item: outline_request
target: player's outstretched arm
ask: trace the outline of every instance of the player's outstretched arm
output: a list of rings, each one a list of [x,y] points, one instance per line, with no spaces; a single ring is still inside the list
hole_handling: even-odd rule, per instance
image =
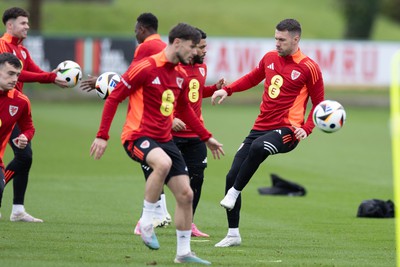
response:
[[[216,101],[219,97],[220,98],[218,102],[218,104],[221,104],[225,99],[228,95],[227,91],[223,90],[225,89],[222,89],[215,91],[211,98],[211,101],[214,106]]]
[[[106,150],[108,141],[100,138],[95,138],[91,146],[90,151],[90,156],[93,156],[95,160],[100,159]]]
[[[222,149],[223,144],[220,144],[215,138],[211,137],[206,142],[207,147],[211,150],[214,159],[218,158],[219,160],[221,156],[221,155],[225,155],[224,152],[223,147]]]

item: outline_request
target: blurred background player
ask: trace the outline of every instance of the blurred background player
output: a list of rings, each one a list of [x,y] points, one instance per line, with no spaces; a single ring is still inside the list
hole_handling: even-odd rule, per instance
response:
[[[22,67],[20,60],[17,57],[10,53],[2,53],[0,56],[0,206],[1,208],[2,197],[5,184],[4,168],[3,157],[6,147],[14,126],[18,123],[21,131],[19,135],[11,140],[16,148],[17,149],[24,149],[33,137],[35,130],[32,121],[30,103],[27,97],[13,87],[16,86]]]
[[[135,28],[135,36],[139,45],[136,47],[133,60],[131,64],[134,64],[138,61],[146,57],[159,53],[166,47],[166,43],[163,42],[158,32],[158,19],[153,13],[143,13],[137,17]],[[167,209],[165,194],[162,192],[157,208],[154,225],[157,227],[161,227],[171,223],[171,216]],[[80,88],[85,91],[90,91],[94,89],[97,77],[89,75],[88,79],[81,82]],[[140,226],[140,219],[135,227],[134,232],[135,234],[140,235],[139,224]],[[148,166],[141,166],[144,173],[148,172]],[[144,178],[147,178],[146,174]]]
[[[157,17],[150,13],[143,13],[137,18],[137,22],[135,26],[135,35],[139,45],[136,47],[133,62],[136,62],[146,57],[156,54],[160,52],[166,47],[166,43],[162,41],[160,36],[158,33],[158,21]],[[155,214],[154,222],[154,226],[159,227],[165,226],[170,224],[172,220],[167,208],[165,195],[163,190],[157,203],[157,208]],[[134,229],[135,234],[140,234],[140,219]],[[142,165],[142,169],[145,174],[145,179],[148,179],[146,174],[150,168],[148,166]]]
[[[241,245],[241,239],[239,231],[239,224],[241,204],[241,192],[252,177],[260,165],[268,156],[292,151],[298,144],[300,140],[304,139],[311,133],[314,126],[312,119],[312,112],[316,105],[324,99],[324,87],[322,75],[319,66],[312,60],[301,52],[298,45],[301,37],[301,25],[295,19],[285,19],[277,24],[275,32],[275,40],[276,50],[266,53],[259,63],[259,65],[249,73],[221,90],[216,91],[212,97],[212,104],[219,97],[219,104],[229,95],[249,89],[257,85],[265,79],[263,96],[259,114],[252,129],[239,148],[234,158],[231,168],[226,177],[225,196],[220,203],[227,211],[227,216],[229,229],[226,237],[214,246],[218,247],[225,247]],[[310,97],[313,106],[306,121],[304,121],[307,103]]]
[[[158,33],[158,19],[154,14],[150,13],[143,13],[138,16],[135,26],[135,36],[137,41],[139,45],[135,48],[134,57],[132,63],[140,60],[146,57],[156,54],[160,52],[166,47],[166,43],[162,41],[160,36]],[[80,87],[83,91],[91,91],[95,89],[95,84],[98,77],[96,76],[88,75],[87,79],[81,82]]]
[[[191,262],[209,265],[208,261],[198,258],[191,250],[190,244],[191,236],[192,208],[193,192],[190,187],[189,179],[186,165],[180,152],[172,139],[171,129],[174,109],[185,111],[182,115],[182,120],[192,128],[207,144],[215,158],[223,154],[222,146],[204,127],[187,100],[184,89],[188,87],[185,73],[177,63],[188,64],[197,53],[196,46],[200,39],[200,33],[194,28],[188,24],[180,23],[169,32],[169,42],[165,50],[157,54],[130,65],[129,69],[122,76],[122,80],[106,100],[99,130],[89,152],[96,159],[100,159],[107,146],[108,134],[119,103],[129,96],[128,111],[121,138],[124,147],[129,157],[141,164],[149,166],[152,170],[146,182],[145,194],[140,227],[141,237],[145,245],[152,249],[159,249],[160,246],[153,227],[153,218],[159,197],[165,184],[169,187],[176,200],[176,204],[174,221],[176,226],[177,250],[174,262],[179,263]]]
[[[193,221],[195,212],[200,200],[202,187],[204,179],[204,172],[207,165],[207,148],[205,143],[199,138],[197,134],[180,119],[181,115],[179,112],[175,112],[172,130],[173,139],[181,152],[186,164],[188,168],[190,183],[194,195],[193,200]],[[220,79],[214,86],[205,86],[207,74],[207,65],[203,62],[207,52],[206,48],[207,44],[206,40],[207,36],[206,33],[197,28],[201,35],[201,39],[197,47],[197,55],[193,57],[191,64],[187,65],[182,65],[186,72],[189,80],[189,87],[188,98],[192,107],[199,119],[203,122],[202,111],[202,98],[211,97],[213,93],[224,85],[225,79]],[[200,231],[194,222],[192,224],[192,236],[199,237],[209,237],[209,235]]]
[[[2,19],[4,26],[5,24],[6,31],[0,39],[0,54],[8,52],[14,54],[22,63],[22,70],[15,88],[22,93],[24,82],[53,83],[61,87],[67,87],[67,82],[57,78],[57,68],[51,72],[45,72],[36,65],[32,59],[28,50],[23,46],[22,42],[27,36],[29,28],[29,13],[23,9],[15,7],[5,10]],[[19,136],[21,132],[18,124],[14,127],[9,143],[13,150],[14,154],[14,158],[7,166],[5,172],[5,178],[6,184],[13,179],[14,195],[12,211],[10,218],[11,221],[38,222],[44,222],[32,216],[25,211],[24,203],[25,195],[28,183],[29,172],[32,164],[32,151],[30,142],[24,149],[18,148],[11,140]]]

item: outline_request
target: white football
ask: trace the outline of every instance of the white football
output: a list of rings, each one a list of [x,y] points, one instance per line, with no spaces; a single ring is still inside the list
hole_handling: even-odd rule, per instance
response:
[[[96,93],[101,99],[105,99],[109,96],[121,79],[120,75],[114,72],[105,72],[98,77],[95,84]]]
[[[345,110],[342,105],[338,102],[333,100],[324,100],[316,106],[313,112],[313,120],[316,127],[325,132],[328,133],[336,132],[342,128],[345,122],[346,118],[346,114]]]
[[[59,69],[57,73],[57,77],[66,81],[68,85],[69,88],[73,88],[79,84],[82,78],[82,73],[80,65],[75,62],[70,60],[67,60],[62,62],[56,67]]]

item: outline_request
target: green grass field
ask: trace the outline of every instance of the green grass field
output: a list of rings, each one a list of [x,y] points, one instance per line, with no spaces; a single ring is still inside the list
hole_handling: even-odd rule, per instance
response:
[[[223,106],[213,107],[206,103],[204,107],[204,116],[208,127],[223,144],[226,155],[222,160],[209,159],[202,198],[194,221],[201,230],[212,235],[207,239],[192,239],[192,248],[198,255],[212,262],[214,266],[271,266],[275,267],[310,266],[333,266],[337,267],[360,266],[396,266],[394,219],[356,219],[357,206],[364,200],[373,198],[393,200],[393,187],[388,105],[376,104],[387,101],[388,91],[339,91],[334,88],[326,96],[344,103],[347,113],[347,122],[343,130],[333,134],[325,134],[317,130],[292,153],[271,157],[263,164],[244,191],[241,224],[242,246],[222,249],[213,246],[226,235],[227,227],[225,211],[218,205],[224,194],[224,180],[237,148],[250,129],[258,112],[258,101],[253,101],[260,92],[247,92],[236,95]],[[173,266],[176,246],[174,226],[157,230],[162,249],[152,252],[143,245],[140,238],[133,235],[133,229],[140,215],[145,184],[139,165],[127,157],[118,139],[125,114],[125,106],[120,107],[111,130],[111,138],[106,154],[99,162],[89,157],[89,149],[98,128],[102,107],[102,101],[69,101],[68,92],[54,91],[46,86],[46,93],[31,92],[34,121],[37,131],[33,142],[34,158],[26,200],[27,211],[46,221],[42,224],[10,223],[9,218],[12,202],[12,184],[6,187],[0,221],[0,267],[121,266]],[[166,35],[171,27],[181,20],[202,28],[211,36],[263,37],[272,38],[275,24],[284,17],[298,18],[303,27],[303,39],[342,39],[344,22],[334,0],[314,1],[278,0],[260,1],[204,0],[200,2],[178,0],[170,1],[157,0],[149,1],[114,0],[112,5],[82,4],[77,1],[44,1],[43,34],[55,36],[123,36],[132,38],[135,19],[140,13],[151,11],[159,17],[160,33]],[[302,185],[307,189],[306,197],[280,197],[260,196],[256,188],[270,186],[271,172]],[[371,39],[399,41],[400,37],[399,25],[379,16]],[[26,0],[5,0],[0,2],[0,10],[16,5],[26,8]],[[174,209],[173,198],[167,189],[168,208],[172,215]],[[11,159],[11,150],[7,148],[5,162]],[[52,102],[38,101],[47,97]]]
[[[227,229],[225,211],[218,205],[224,193],[224,180],[237,147],[247,134],[258,112],[258,105],[227,105],[214,107],[205,102],[204,114],[208,127],[224,145],[226,156],[220,160],[209,160],[202,198],[195,220],[200,229],[212,236],[207,239],[192,239],[192,248],[197,254],[212,262],[216,266],[395,266],[395,240],[393,219],[356,219],[357,206],[365,199],[393,199],[390,140],[388,123],[390,114],[387,108],[347,107],[347,123],[341,131],[333,134],[324,134],[316,129],[310,138],[303,141],[296,150],[288,154],[274,156],[264,162],[243,193],[244,200],[241,221],[242,246],[222,249],[213,245],[225,236]],[[125,113],[124,104],[119,109],[111,131],[111,139],[105,155],[99,162],[89,157],[89,148],[98,128],[102,106],[102,101],[64,103],[32,101],[33,114],[37,132],[33,142],[34,159],[26,201],[27,210],[46,222],[42,224],[12,223],[8,220],[12,202],[12,184],[6,187],[0,223],[0,266],[17,267],[34,266],[144,266],[149,265],[172,266],[176,247],[175,231],[173,226],[157,230],[161,248],[157,251],[151,251],[144,246],[138,236],[133,235],[133,228],[140,214],[144,190],[144,181],[139,165],[128,158],[120,145],[119,136]],[[258,187],[270,186],[270,173],[276,173],[285,178],[303,185],[307,190],[306,197],[282,197],[260,196],[257,191]],[[172,215],[174,209],[173,198],[167,189],[168,208]],[[9,161],[11,156],[9,147],[4,158]]]

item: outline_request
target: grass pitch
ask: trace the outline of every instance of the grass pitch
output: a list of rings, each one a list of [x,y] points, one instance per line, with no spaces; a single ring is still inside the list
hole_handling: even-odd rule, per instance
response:
[[[215,248],[214,244],[224,237],[227,231],[225,212],[218,204],[223,197],[225,176],[229,168],[236,150],[250,129],[258,112],[258,105],[228,105],[212,107],[205,100],[204,115],[207,126],[224,146],[226,156],[220,160],[209,159],[202,197],[195,219],[197,226],[203,231],[210,234],[210,238],[192,238],[192,249],[200,256],[217,266],[395,266],[395,240],[393,219],[356,219],[357,206],[365,199],[393,199],[389,126],[389,112],[387,108],[356,107],[345,106],[347,113],[347,122],[343,129],[333,134],[326,134],[317,130],[291,153],[274,156],[266,160],[243,192],[243,204],[240,229],[243,246],[228,248]],[[34,158],[26,200],[27,211],[46,221],[42,224],[13,223],[8,220],[12,202],[12,184],[6,187],[0,223],[0,266],[17,267],[34,266],[144,266],[149,265],[172,266],[176,248],[175,230],[173,226],[156,230],[161,246],[159,251],[151,251],[143,245],[141,239],[133,234],[133,228],[140,215],[144,189],[144,180],[138,165],[127,157],[119,141],[119,133],[127,110],[124,105],[120,106],[111,130],[111,138],[105,156],[98,162],[89,157],[89,149],[98,128],[103,102],[58,103],[32,102],[34,120],[37,131],[33,142]],[[257,191],[258,187],[271,186],[269,173],[276,173],[287,179],[303,185],[307,190],[306,197],[282,197],[260,196]],[[166,189],[169,212],[173,214],[174,204],[172,195]],[[10,160],[10,151],[8,147],[4,161]]]
[[[225,177],[237,148],[248,132],[258,112],[258,106],[205,106],[204,113],[208,127],[223,144],[227,155],[220,161],[209,159],[202,199],[195,218],[196,223],[201,230],[211,235],[210,239],[192,239],[192,249],[200,256],[218,266],[395,266],[395,248],[394,219],[358,219],[354,216],[361,201],[369,198],[393,199],[393,192],[388,109],[365,107],[353,108],[345,106],[348,117],[344,130],[333,134],[325,134],[316,130],[291,153],[272,157],[263,164],[245,189],[241,223],[242,246],[224,249],[216,249],[213,245],[226,235],[227,225],[224,211],[218,204],[223,197]],[[0,221],[0,267],[115,266],[173,266],[176,242],[174,227],[156,230],[162,247],[159,251],[151,251],[144,246],[139,237],[133,235],[133,228],[140,214],[143,196],[144,182],[139,166],[128,158],[120,145],[119,134],[126,109],[121,108],[113,125],[108,150],[100,162],[89,158],[89,148],[98,128],[102,104],[98,102],[72,103],[32,103],[34,120],[37,130],[33,143],[34,159],[26,200],[26,209],[34,215],[45,220],[44,224],[11,223],[8,219],[12,201],[12,185],[7,186],[1,210],[3,217]],[[190,1],[146,1],[114,0],[112,5],[83,5],[77,1],[46,1],[43,12],[43,34],[61,36],[78,34],[86,36],[100,35],[132,37],[135,17],[142,12],[154,12],[160,19],[160,33],[165,35],[178,21],[184,21],[203,28],[210,36],[236,36],[271,37],[274,24],[285,17],[297,17],[304,27],[304,39],[341,39],[344,27],[342,16],[335,7],[336,1],[259,1],[204,1],[196,6]],[[306,187],[308,194],[304,197],[270,197],[258,195],[257,188],[270,185],[269,173],[275,173]],[[379,15],[372,40],[399,40],[399,31],[397,25]],[[16,5],[26,7],[26,1],[0,1],[1,10]],[[169,212],[173,213],[173,197],[167,192]],[[8,147],[6,162],[12,157]],[[244,94],[233,98],[246,98]],[[326,25],[330,25],[330,30],[326,32]]]

